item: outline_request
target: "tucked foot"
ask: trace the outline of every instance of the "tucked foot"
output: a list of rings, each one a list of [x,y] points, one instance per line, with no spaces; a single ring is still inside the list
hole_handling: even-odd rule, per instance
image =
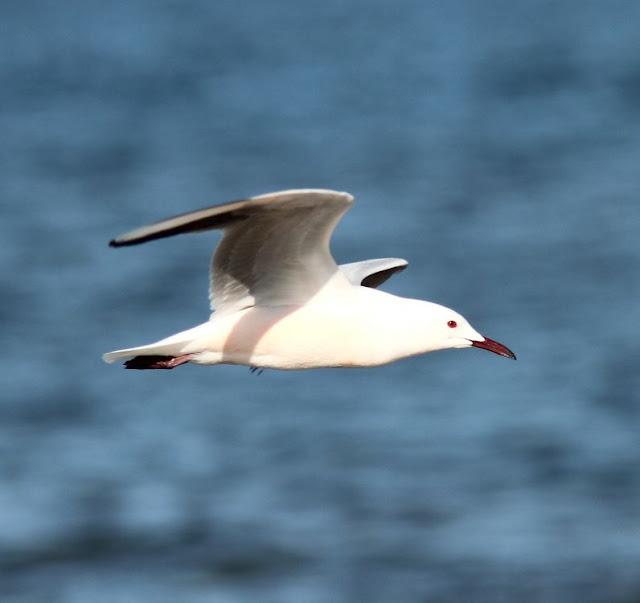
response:
[[[126,369],[135,369],[139,370],[152,369],[172,369],[190,361],[194,355],[191,354],[187,354],[178,357],[154,355],[155,356],[137,356],[125,362],[124,365]]]

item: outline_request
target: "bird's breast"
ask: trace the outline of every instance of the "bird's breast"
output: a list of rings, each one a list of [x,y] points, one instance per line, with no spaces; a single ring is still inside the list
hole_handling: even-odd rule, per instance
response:
[[[256,307],[244,311],[228,326],[222,341],[222,362],[229,362],[284,369],[327,367],[372,366],[386,363],[408,354],[398,345],[402,340],[402,335],[383,307],[378,304],[364,304],[357,298],[328,303],[264,308]]]

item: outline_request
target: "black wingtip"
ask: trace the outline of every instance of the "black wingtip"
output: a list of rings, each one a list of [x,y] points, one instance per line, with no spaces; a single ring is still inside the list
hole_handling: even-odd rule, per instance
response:
[[[130,241],[124,240],[112,239],[109,243],[109,247],[117,248],[125,246],[135,245],[141,242],[143,242],[147,239],[142,239]]]

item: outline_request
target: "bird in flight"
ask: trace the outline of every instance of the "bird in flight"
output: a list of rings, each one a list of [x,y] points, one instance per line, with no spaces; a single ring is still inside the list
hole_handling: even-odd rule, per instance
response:
[[[514,360],[515,354],[505,346],[478,333],[463,316],[451,309],[431,302],[395,296],[377,288],[392,275],[406,268],[407,261],[396,258],[376,259],[337,265],[330,251],[330,239],[335,226],[354,202],[349,193],[318,189],[301,189],[271,193],[190,212],[130,231],[110,241],[112,247],[129,246],[184,233],[221,229],[224,234],[211,259],[209,296],[212,313],[207,322],[150,344],[113,351],[102,356],[107,363],[122,359],[127,369],[171,369],[184,364],[214,365],[223,363],[245,365],[257,369],[307,369],[325,367],[361,367],[382,365],[399,359],[443,349],[477,347]]]

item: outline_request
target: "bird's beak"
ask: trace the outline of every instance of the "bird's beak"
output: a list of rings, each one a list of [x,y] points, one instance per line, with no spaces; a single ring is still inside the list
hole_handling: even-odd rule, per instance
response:
[[[472,346],[490,351],[499,355],[507,358],[516,359],[516,355],[504,345],[500,343],[489,338],[485,337],[483,341],[471,341]]]

